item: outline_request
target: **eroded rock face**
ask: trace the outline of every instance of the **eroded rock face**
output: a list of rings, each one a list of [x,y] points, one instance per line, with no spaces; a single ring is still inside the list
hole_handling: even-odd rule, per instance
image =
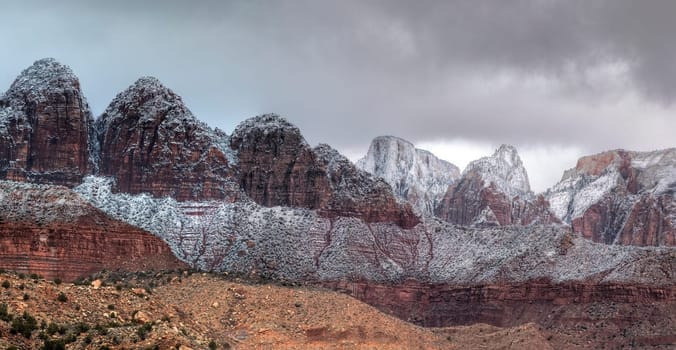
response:
[[[391,136],[380,136],[373,140],[365,157],[356,162],[357,167],[385,180],[392,188],[396,195],[408,201],[421,213],[427,215],[433,215],[434,209],[439,203],[450,185],[461,176],[459,170],[455,165],[438,158],[428,151],[415,148],[413,144],[400,138]]]
[[[131,271],[175,269],[186,266],[174,257],[168,245],[159,238],[135,227],[109,217],[83,200],[78,195],[64,187],[55,186],[24,184],[2,181],[0,187],[0,264],[5,269],[28,273],[35,273],[49,279],[57,277],[68,281],[87,276],[102,269]]]
[[[191,200],[232,199],[236,195],[232,190],[233,186],[231,164],[235,161],[229,153],[228,138],[222,131],[214,131],[196,119],[183,103],[181,98],[154,78],[144,77],[137,81],[125,91],[119,94],[97,121],[97,131],[101,149],[100,156],[100,174],[115,177],[118,191],[129,193],[149,193],[155,196],[170,196],[180,201]]]
[[[86,101],[82,94],[79,81],[70,68],[59,63],[52,59],[37,60],[33,65],[22,72],[9,89],[0,99],[0,178],[12,180],[73,186],[79,184],[84,175],[91,172],[93,168],[90,157],[94,147],[90,141],[90,135],[93,119]]]
[[[319,210],[320,214],[330,217],[344,216],[361,218],[367,222],[391,222],[404,227],[411,227],[421,222],[408,203],[399,203],[386,183],[355,167],[351,162],[327,145],[321,145],[313,149],[309,146],[300,133],[299,129],[284,119],[276,115],[264,115],[244,121],[235,130],[231,138],[231,146],[236,152],[239,159],[239,176],[241,188],[256,202],[265,206],[288,206]]]
[[[609,244],[639,245],[644,246],[675,245],[676,209],[676,149],[669,149],[660,151],[646,152],[635,152],[616,150],[581,158],[574,169],[568,170],[561,181],[545,194],[551,203],[554,211],[561,220],[571,224],[575,231],[592,240]]]
[[[436,216],[448,222],[466,226],[492,226],[546,224],[557,223],[561,222],[550,212],[548,202],[541,196],[535,196],[530,190],[527,174],[515,149],[511,146],[503,145],[490,157],[486,157],[470,163],[460,179],[450,186],[435,211]]]

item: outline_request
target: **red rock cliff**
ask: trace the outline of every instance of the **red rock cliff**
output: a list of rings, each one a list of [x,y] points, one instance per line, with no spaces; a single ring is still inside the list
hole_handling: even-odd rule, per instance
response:
[[[180,97],[165,87],[155,78],[146,77],[140,79],[116,97],[97,122],[98,137],[100,142],[100,174],[115,177],[118,191],[129,193],[149,193],[155,196],[170,196],[180,201],[191,200],[230,199],[237,194],[230,190],[236,182],[230,179],[231,171],[228,155],[229,150],[226,135],[218,130],[214,131],[196,119],[183,103]]]
[[[44,59],[35,62],[32,66],[23,71],[0,101],[0,178],[12,180],[76,186],[85,174],[91,172],[90,157],[90,142],[89,137],[93,121],[89,108],[81,90],[79,81],[70,68],[62,65],[52,59]]]
[[[82,200],[78,195],[63,187],[39,185],[23,185],[11,182],[0,182],[0,265],[5,269],[28,273],[36,273],[49,279],[58,277],[65,280],[73,280],[104,269],[129,271],[173,269],[185,266],[175,258],[167,244],[157,237],[130,225],[114,220]]]
[[[231,146],[237,153],[239,160],[239,179],[241,187],[256,202],[265,206],[293,206],[319,210],[322,214],[330,217],[343,216],[359,217],[368,222],[392,222],[404,227],[413,227],[420,222],[409,204],[399,203],[386,183],[358,169],[347,159],[325,145],[312,149],[301,135],[299,129],[281,117],[274,115],[264,115],[247,120],[238,126],[231,137]]]

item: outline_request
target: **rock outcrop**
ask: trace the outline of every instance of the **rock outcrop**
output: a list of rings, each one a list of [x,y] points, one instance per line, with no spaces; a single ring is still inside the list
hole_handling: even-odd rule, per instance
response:
[[[79,196],[67,188],[59,186],[24,184],[0,180],[0,265],[5,269],[26,273],[34,273],[49,279],[57,277],[68,281],[87,276],[102,269],[132,271],[177,269],[185,266],[174,257],[168,245],[159,238],[133,226],[111,218],[85,201]]]
[[[365,157],[356,162],[357,167],[385,180],[392,188],[396,195],[408,201],[421,213],[427,215],[433,215],[434,209],[439,203],[450,185],[461,176],[459,170],[455,165],[438,158],[428,151],[415,148],[413,144],[400,138],[391,136],[380,136],[373,140]]]
[[[80,183],[83,176],[93,170],[93,164],[89,161],[93,151],[90,135],[93,119],[86,101],[82,94],[79,81],[70,68],[59,63],[52,59],[43,59],[37,61],[30,67],[23,71],[0,100],[0,179],[75,186]]]
[[[575,168],[568,170],[559,183],[547,191],[545,195],[552,205],[552,209],[561,220],[572,225],[575,231],[592,240],[609,244],[639,245],[643,246],[676,245],[676,148],[667,150],[648,152],[633,152],[621,150],[610,151],[581,158]]]
[[[479,159],[470,163],[463,173],[462,177],[449,187],[442,200],[435,210],[435,215],[448,222],[466,226],[493,226],[543,224],[559,223],[558,219],[550,212],[548,202],[541,196],[536,196],[531,192],[527,174],[515,148],[507,145],[502,145],[492,156]]]
[[[302,136],[298,128],[277,115],[262,115],[243,122],[236,128],[231,137],[231,146],[236,153],[239,160],[238,167],[241,187],[255,202],[265,206],[286,206],[313,209],[329,217],[358,217],[368,222],[390,222],[409,228],[421,222],[409,204],[398,202],[391,189],[384,181],[356,168],[350,161],[326,145],[321,145],[314,149],[310,147]]]
[[[215,131],[196,119],[177,94],[164,86],[155,78],[143,77],[116,97],[96,123],[100,149],[100,174],[115,177],[117,191],[128,193],[149,193],[155,196],[170,196],[180,201],[189,200],[232,199],[236,196],[236,182],[231,179],[232,171],[231,167],[235,160],[230,153],[227,135],[219,130]]]

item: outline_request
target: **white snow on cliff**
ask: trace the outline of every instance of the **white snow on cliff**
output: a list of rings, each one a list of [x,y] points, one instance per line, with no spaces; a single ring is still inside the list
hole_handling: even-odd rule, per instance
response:
[[[431,214],[438,203],[442,198],[448,188],[459,176],[459,169],[454,165],[438,158],[428,151],[415,148],[413,144],[400,138],[392,136],[382,136],[374,139],[365,157],[356,162],[357,167],[383,179],[393,188],[394,193],[402,198],[409,200],[418,211],[424,214]]]
[[[529,198],[532,194],[527,173],[524,167],[516,149],[510,145],[502,145],[496,150],[492,156],[481,158],[471,162],[463,172],[463,176],[471,172],[478,173],[484,181],[484,186],[489,187],[492,183],[499,190],[507,195],[511,198],[517,196]]]

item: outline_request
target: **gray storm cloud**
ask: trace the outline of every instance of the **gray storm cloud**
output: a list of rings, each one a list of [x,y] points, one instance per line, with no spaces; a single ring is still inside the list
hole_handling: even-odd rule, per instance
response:
[[[279,1],[42,1],[24,1],[1,5],[0,30],[2,40],[0,85],[7,87],[22,68],[41,57],[52,56],[73,67],[80,78],[94,111],[100,113],[114,96],[141,75],[154,75],[181,95],[196,115],[210,124],[230,131],[240,120],[259,113],[278,112],[298,124],[311,142],[325,142],[343,150],[365,150],[370,139],[381,134],[393,134],[418,142],[461,138],[490,144],[511,143],[520,146],[572,145],[591,152],[612,148],[649,149],[671,147],[676,126],[673,105],[676,94],[676,47],[667,42],[676,30],[676,1],[609,1],[413,1],[385,0],[347,1],[283,0]]]

